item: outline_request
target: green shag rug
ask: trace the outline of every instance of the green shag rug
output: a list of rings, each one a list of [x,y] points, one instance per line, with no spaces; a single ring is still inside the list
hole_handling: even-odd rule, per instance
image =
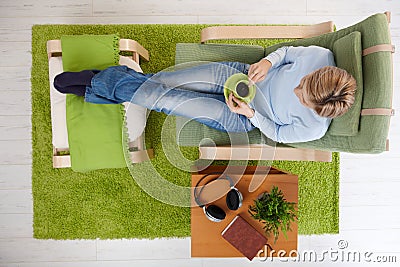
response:
[[[199,42],[200,29],[210,25],[35,25],[32,29],[32,149],[33,158],[32,179],[32,189],[34,204],[34,237],[41,239],[89,239],[183,237],[190,236],[190,208],[169,205],[156,200],[141,189],[132,177],[128,168],[101,170],[85,173],[76,173],[69,169],[52,169],[52,149],[48,69],[46,46],[46,40],[59,39],[63,35],[94,34],[105,34],[118,33],[121,38],[134,39],[150,51],[150,61],[140,63],[144,72],[156,72],[174,65],[175,44],[181,42]],[[332,163],[300,162],[274,162],[274,167],[299,175],[299,234],[313,234],[338,233],[339,154],[334,153]],[[155,156],[150,165],[171,182],[183,186],[190,186],[190,174],[171,165],[164,153],[160,140],[161,130],[166,116],[152,111],[146,131],[146,143],[154,148]],[[184,155],[190,159],[196,159],[198,155],[198,148],[182,148]],[[272,42],[250,40],[237,42],[251,44],[268,45]],[[151,174],[143,172],[141,178],[151,180]],[[136,165],[139,170],[148,163]]]

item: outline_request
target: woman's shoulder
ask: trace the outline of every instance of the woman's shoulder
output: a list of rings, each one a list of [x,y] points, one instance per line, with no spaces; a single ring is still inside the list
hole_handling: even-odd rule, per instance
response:
[[[285,48],[290,49],[301,50],[306,51],[310,53],[330,53],[331,55],[332,51],[327,48],[321,46],[311,45],[309,46],[288,46]]]
[[[298,57],[298,61],[304,61],[305,65],[312,69],[308,70],[308,71],[312,71],[322,67],[329,66],[336,66],[333,53],[328,49],[323,47],[317,46],[309,46],[307,47],[297,47],[297,49],[304,49],[304,50],[300,57]]]
[[[315,111],[309,108],[303,107],[302,106],[302,110],[301,114],[296,114],[296,119],[293,120],[293,123],[300,127],[307,129],[307,131],[308,135],[314,137],[312,138],[318,139],[322,137],[326,132],[332,120],[332,119],[326,117],[322,117],[318,115]]]

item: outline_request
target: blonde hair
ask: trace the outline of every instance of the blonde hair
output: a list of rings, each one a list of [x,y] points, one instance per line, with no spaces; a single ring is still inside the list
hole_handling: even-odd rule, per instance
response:
[[[356,85],[356,81],[349,73],[342,69],[332,66],[328,66],[319,69],[308,75],[304,79],[302,88],[308,96],[308,100],[317,114],[323,117],[335,118],[344,114],[347,112],[354,102],[355,98]]]

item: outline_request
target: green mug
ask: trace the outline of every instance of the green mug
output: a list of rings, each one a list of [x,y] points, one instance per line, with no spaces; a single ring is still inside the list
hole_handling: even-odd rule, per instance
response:
[[[250,103],[254,98],[256,93],[256,88],[254,84],[253,83],[250,87],[249,85],[249,81],[248,76],[242,73],[238,73],[229,77],[226,81],[224,85],[224,95],[226,100],[228,101],[229,95],[231,92],[237,98],[242,101],[246,103]]]

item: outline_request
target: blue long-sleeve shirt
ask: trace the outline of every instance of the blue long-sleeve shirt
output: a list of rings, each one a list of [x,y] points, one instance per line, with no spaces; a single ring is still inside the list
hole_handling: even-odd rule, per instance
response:
[[[301,79],[308,74],[316,70],[325,66],[335,66],[334,58],[331,51],[321,47],[311,46],[309,47],[283,47],[268,55],[266,59],[270,61],[272,65],[264,80],[257,83],[257,91],[256,96],[250,106],[255,110],[255,114],[250,120],[253,125],[260,129],[261,132],[269,138],[277,142],[287,143],[304,142],[319,139],[325,134],[330,124],[331,119],[319,116],[314,110],[303,105],[293,91],[299,84]]]

